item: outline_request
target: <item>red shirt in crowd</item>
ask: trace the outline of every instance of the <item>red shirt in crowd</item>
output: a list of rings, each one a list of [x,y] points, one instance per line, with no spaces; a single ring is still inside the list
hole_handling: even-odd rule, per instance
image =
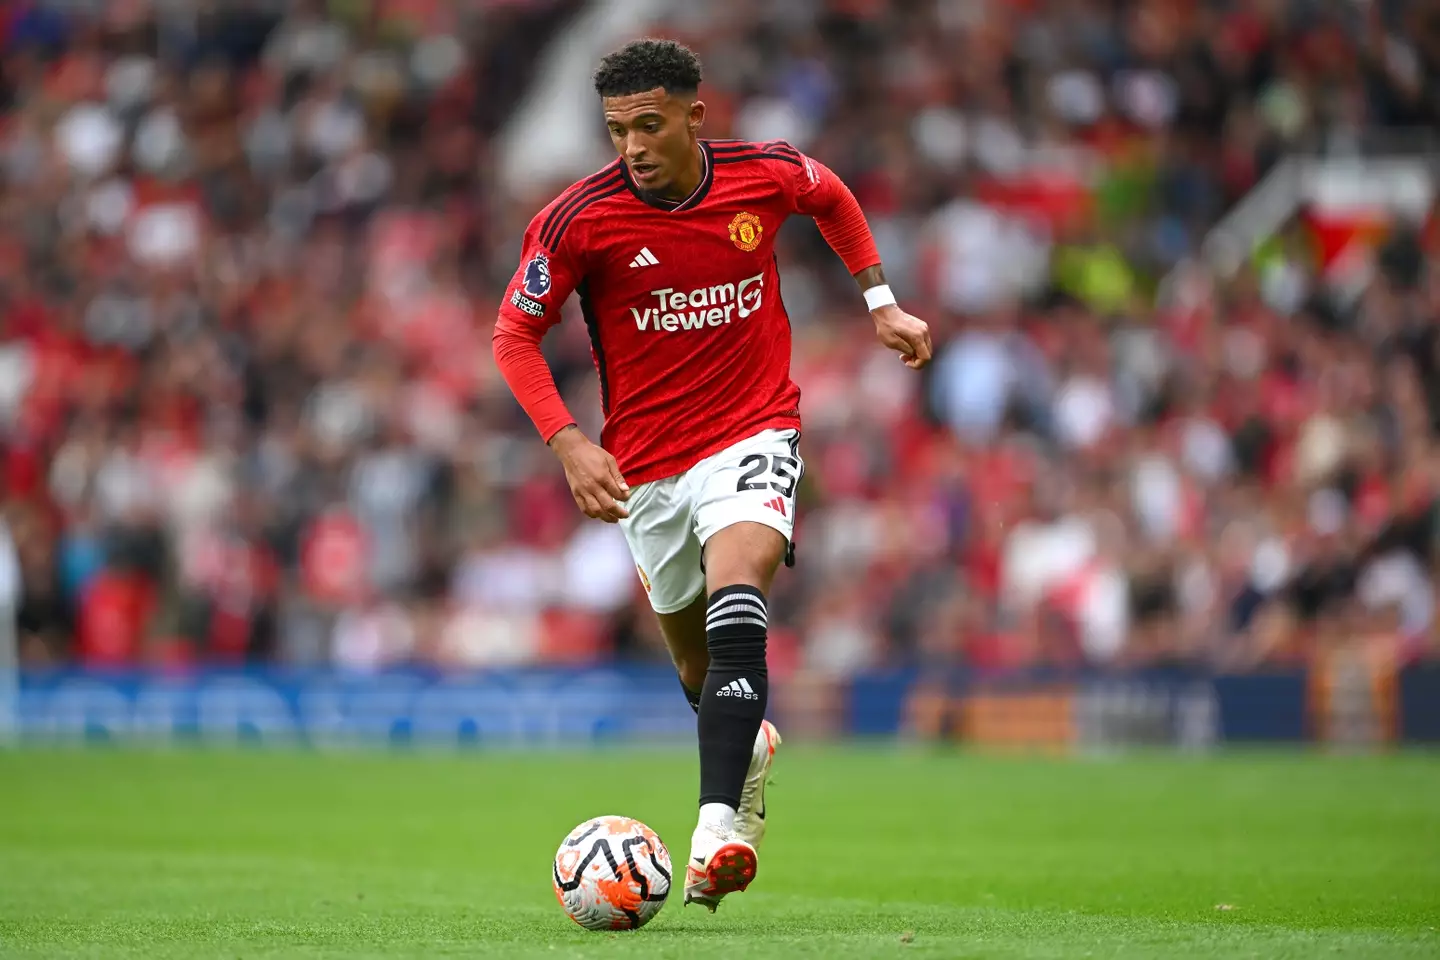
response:
[[[115,667],[136,664],[140,659],[145,635],[156,604],[156,591],[153,583],[142,575],[112,570],[98,575],[86,591],[80,606],[77,635],[78,658],[84,665],[92,667]]]

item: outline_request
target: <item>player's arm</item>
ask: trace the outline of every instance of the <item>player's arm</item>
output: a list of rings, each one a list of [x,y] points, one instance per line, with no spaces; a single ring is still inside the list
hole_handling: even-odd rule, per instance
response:
[[[886,347],[896,350],[908,367],[919,369],[930,361],[933,351],[927,323],[901,310],[887,283],[876,245],[863,213],[853,194],[840,178],[822,164],[786,146],[780,147],[800,163],[784,163],[796,212],[813,217],[826,241],[847,266],[859,286],[876,325],[877,336]]]
[[[546,332],[559,321],[563,304],[582,277],[582,269],[562,250],[548,251],[539,241],[545,211],[527,229],[519,268],[507,289],[494,330],[492,346],[497,366],[511,391],[562,464],[575,502],[588,517],[614,522],[629,515],[621,503],[629,497],[629,490],[612,455],[585,437],[564,402],[539,345]]]

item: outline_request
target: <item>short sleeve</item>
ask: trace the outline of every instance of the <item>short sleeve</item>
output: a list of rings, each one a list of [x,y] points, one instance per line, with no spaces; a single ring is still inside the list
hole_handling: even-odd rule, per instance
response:
[[[535,216],[529,225],[524,236],[519,266],[507,288],[499,310],[499,322],[503,325],[547,329],[559,321],[562,306],[582,279],[583,271],[567,251],[574,234],[566,236],[551,249],[542,242],[543,228],[553,204]]]

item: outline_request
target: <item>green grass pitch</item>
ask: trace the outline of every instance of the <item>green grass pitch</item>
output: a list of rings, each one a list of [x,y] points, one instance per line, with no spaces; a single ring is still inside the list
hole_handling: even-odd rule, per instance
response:
[[[753,889],[728,900],[714,917],[673,900],[639,933],[588,934],[563,917],[550,891],[550,858],[569,828],[594,814],[621,813],[647,820],[683,859],[692,822],[695,763],[689,751],[603,751],[574,755],[73,750],[0,752],[0,957],[262,958],[266,957],[765,958],[798,957],[1203,958],[1440,957],[1440,756],[1416,754],[1353,759],[1296,753],[1242,753],[1203,758],[1151,754],[1107,759],[1010,759],[878,746],[784,749],[769,799],[771,830]]]

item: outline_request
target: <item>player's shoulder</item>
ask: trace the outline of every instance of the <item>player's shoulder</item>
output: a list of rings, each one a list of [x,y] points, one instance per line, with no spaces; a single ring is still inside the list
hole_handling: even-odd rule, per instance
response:
[[[770,167],[787,165],[804,168],[805,158],[801,152],[785,140],[755,141],[732,139],[713,139],[706,141],[716,165],[737,165]]]
[[[533,218],[531,225],[540,244],[550,250],[555,250],[568,230],[588,211],[604,200],[626,191],[621,161],[617,158],[599,171],[572,184],[562,191]]]

